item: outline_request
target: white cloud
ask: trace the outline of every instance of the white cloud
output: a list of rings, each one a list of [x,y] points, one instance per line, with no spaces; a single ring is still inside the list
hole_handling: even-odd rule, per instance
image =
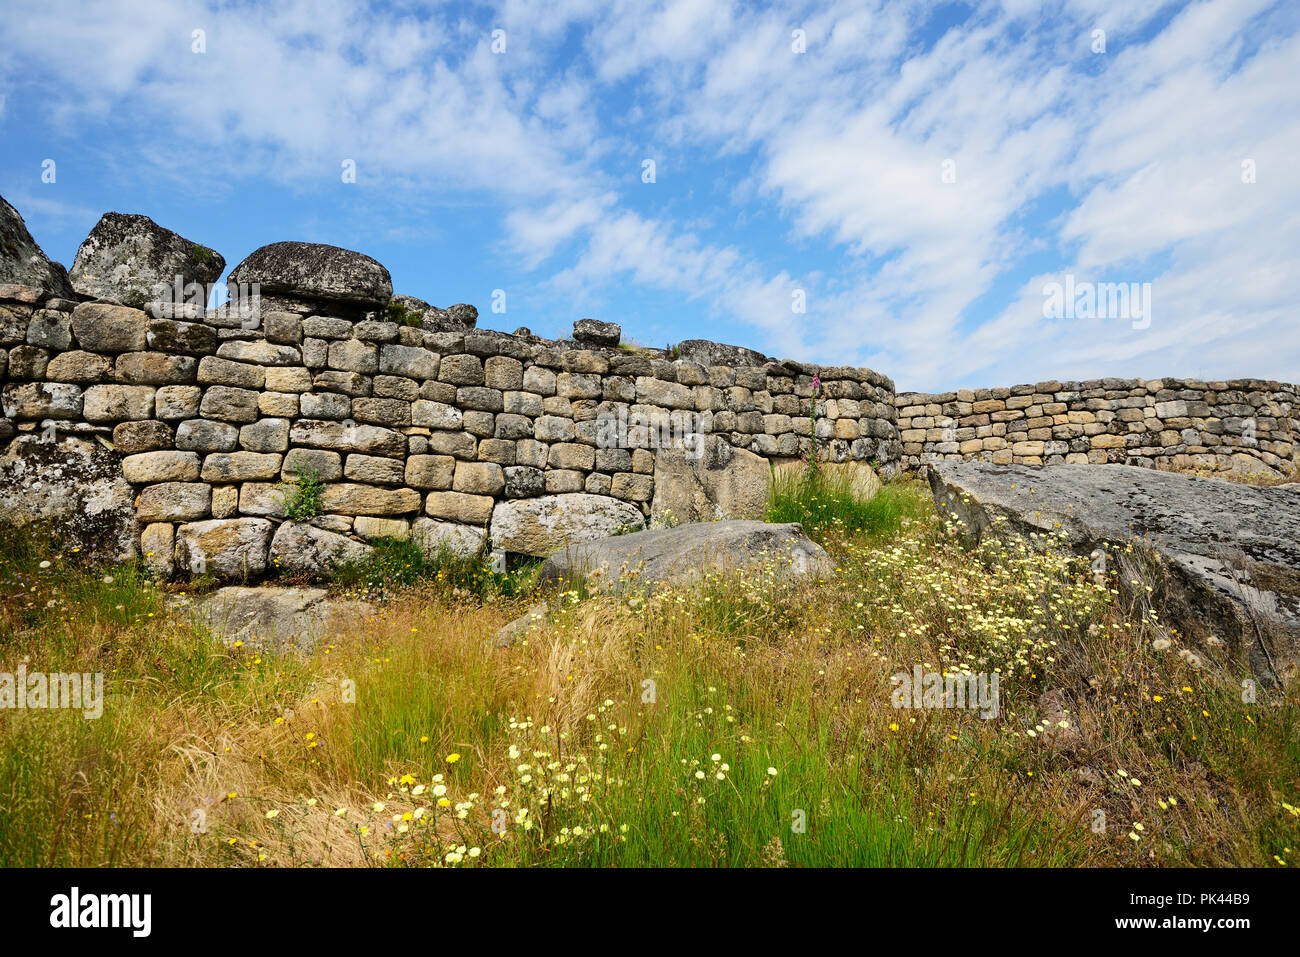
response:
[[[88,5],[75,16],[43,1],[15,0],[0,42],[0,87],[8,93],[7,134],[17,100],[39,97],[48,122],[60,129],[126,127],[156,148],[110,158],[182,182],[203,168],[212,183],[270,179],[308,193],[337,178],[341,159],[355,159],[359,177],[415,212],[438,200],[492,203],[499,255],[539,273],[536,286],[573,301],[659,290],[753,330],[755,348],[831,362],[870,362],[910,389],[1103,374],[1255,374],[1299,378],[1300,330],[1288,317],[1300,283],[1300,184],[1289,171],[1300,148],[1293,65],[1300,57],[1296,25],[1265,0],[1191,2],[1157,30],[1164,4],[1073,0],[1043,9],[1017,0],[979,7],[964,24],[935,36],[930,4],[847,0],[756,8],[728,1],[510,0],[490,8],[380,11],[358,2],[211,5],[197,1]],[[1045,322],[1041,315],[1043,277],[1021,278],[1059,258],[1061,273],[1153,282],[1157,310],[1150,330]],[[688,190],[657,206],[627,190],[640,155],[657,155]],[[693,170],[720,161],[738,172],[716,190],[732,208],[701,208]],[[809,314],[790,314],[790,290],[807,288]],[[207,54],[190,54],[191,30],[207,29]],[[490,52],[490,29],[507,30],[508,53]],[[1107,30],[1107,53],[1089,51],[1092,29]],[[420,228],[390,210],[389,234]],[[790,50],[793,28],[807,32],[807,53]],[[1256,162],[1258,182],[1241,183],[1242,160]],[[944,160],[954,161],[956,182],[941,180]],[[50,56],[48,36],[60,36],[60,55]]]

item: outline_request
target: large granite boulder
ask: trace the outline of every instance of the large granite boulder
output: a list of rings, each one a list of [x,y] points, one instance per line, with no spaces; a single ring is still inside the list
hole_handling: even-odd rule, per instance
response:
[[[677,346],[677,354],[680,359],[692,361],[704,366],[719,366],[740,367],[761,366],[770,360],[763,354],[748,348],[729,345],[701,339],[693,339],[680,342]]]
[[[49,260],[30,234],[21,215],[4,198],[0,196],[0,298],[39,298],[35,296],[19,295],[19,289],[4,291],[5,286],[20,287],[24,290],[34,290],[49,296],[75,300],[76,294],[64,266]]]
[[[247,581],[261,577],[267,571],[267,553],[273,526],[269,520],[261,518],[235,518],[198,521],[180,525],[175,532],[175,557],[178,570],[196,576],[207,575],[220,580]]]
[[[460,558],[472,558],[482,553],[486,538],[486,530],[480,527],[421,517],[413,522],[411,529],[411,541],[418,546],[426,557],[432,559],[441,552]]]
[[[1127,589],[1136,577],[1140,588],[1153,585],[1152,602],[1156,612],[1202,650],[1223,641],[1231,652],[1243,655],[1259,680],[1272,685],[1295,674],[1300,641],[1300,484],[1260,487],[1123,465],[1024,466],[945,462],[932,464],[927,477],[942,515],[957,515],[972,537],[979,538],[1001,528],[1018,533],[1063,534],[1071,547],[1086,555],[1101,547],[1144,542],[1164,564],[1162,580],[1150,582],[1141,575],[1140,562],[1120,569],[1118,586]]]
[[[286,521],[277,528],[271,541],[269,554],[272,567],[280,574],[314,579],[324,577],[347,565],[358,564],[373,553],[373,547],[341,534],[307,524]]]
[[[833,564],[824,549],[806,537],[799,523],[771,524],[746,519],[688,524],[669,529],[649,530],[575,545],[552,554],[543,565],[539,579],[544,583],[585,580],[589,587],[613,591],[652,589],[658,585],[690,583],[707,574],[722,574],[763,565],[776,577],[825,576],[833,572]]]
[[[392,298],[391,276],[386,268],[374,259],[361,253],[329,245],[289,241],[274,243],[258,248],[232,270],[228,278],[230,284],[259,284],[261,294],[317,301],[349,303],[372,309],[384,307]]]
[[[274,647],[289,644],[308,649],[344,621],[355,621],[374,612],[374,608],[364,602],[330,599],[326,590],[319,588],[226,586],[195,602],[187,596],[177,597],[177,611],[190,611],[197,622],[228,642],[239,640],[258,647]]]
[[[78,550],[79,554],[124,561],[137,555],[137,530],[132,487],[123,477],[121,456],[95,442],[70,437],[48,442],[42,433],[22,435],[12,441],[0,459],[0,517],[6,526],[29,527],[42,534],[53,534],[59,547]]]
[[[709,522],[724,519],[761,517],[767,505],[770,469],[767,459],[748,451],[735,448],[719,435],[702,434],[694,436],[693,448],[663,447],[655,455],[654,490],[651,506],[652,520],[674,523]]]
[[[607,496],[584,493],[562,493],[527,499],[500,501],[492,512],[489,534],[493,546],[511,552],[543,557],[566,546],[605,538],[623,531],[644,529],[644,518],[639,509],[629,503]]]
[[[573,327],[575,340],[586,345],[609,348],[614,348],[618,346],[621,340],[621,328],[618,324],[587,318],[583,318],[574,322]]]
[[[177,303],[176,280],[180,279],[180,303],[188,297],[183,288],[191,283],[201,284],[205,290],[221,276],[226,264],[221,254],[160,226],[147,216],[111,212],[104,214],[78,249],[70,274],[73,287],[84,296],[112,301],[138,308],[161,301]]]

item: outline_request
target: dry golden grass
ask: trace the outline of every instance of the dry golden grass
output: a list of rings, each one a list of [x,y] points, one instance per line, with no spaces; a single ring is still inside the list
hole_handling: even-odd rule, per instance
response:
[[[767,567],[635,601],[567,592],[552,596],[549,623],[507,649],[495,647],[496,631],[531,604],[534,596],[485,602],[437,581],[399,593],[373,616],[343,620],[311,654],[228,645],[165,611],[164,595],[128,571],[86,574],[63,562],[41,571],[20,556],[5,571],[5,586],[23,597],[0,608],[0,671],[23,658],[48,670],[103,670],[114,692],[99,722],[60,712],[6,714],[0,734],[0,856],[5,864],[174,864],[204,866],[531,865],[1276,865],[1295,861],[1300,763],[1294,693],[1242,704],[1239,668],[1227,649],[1180,658],[1181,637],[1158,621],[1158,610],[1121,600],[1115,581],[1094,582],[1084,561],[1018,546],[963,548],[930,517],[904,517],[893,535],[834,538],[838,572],[826,581],[785,584]],[[961,710],[901,710],[890,707],[891,677],[914,666],[1000,672],[1001,713],[995,721]]]

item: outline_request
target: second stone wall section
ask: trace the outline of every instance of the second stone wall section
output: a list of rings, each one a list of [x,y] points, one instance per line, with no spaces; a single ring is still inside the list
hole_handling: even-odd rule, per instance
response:
[[[898,393],[896,399],[903,468],[914,472],[937,460],[979,460],[1005,464],[1118,463],[1264,479],[1294,476],[1300,432],[1300,406],[1295,385],[1265,380],[1203,381],[1171,378],[1152,380],[1105,379],[1069,382],[1051,381],[1007,387],[935,394]]]

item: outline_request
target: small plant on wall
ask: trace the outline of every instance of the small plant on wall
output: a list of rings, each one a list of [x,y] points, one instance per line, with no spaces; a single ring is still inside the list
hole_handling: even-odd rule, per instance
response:
[[[295,462],[295,481],[290,483],[281,482],[279,487],[284,496],[285,516],[292,521],[304,521],[318,515],[322,511],[324,483],[321,479],[317,470]]]

